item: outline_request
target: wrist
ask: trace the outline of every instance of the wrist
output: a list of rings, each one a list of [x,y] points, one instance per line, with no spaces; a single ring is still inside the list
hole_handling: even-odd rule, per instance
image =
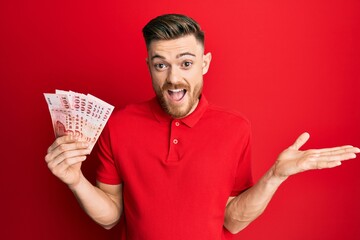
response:
[[[82,187],[86,181],[86,179],[82,173],[81,171],[80,173],[80,177],[79,175],[78,181],[75,182],[71,184],[68,184],[69,189],[74,192],[75,192],[79,189],[82,188]]]
[[[288,176],[281,175],[277,172],[276,163],[269,169],[267,181],[272,184],[279,185],[283,183],[288,177]]]

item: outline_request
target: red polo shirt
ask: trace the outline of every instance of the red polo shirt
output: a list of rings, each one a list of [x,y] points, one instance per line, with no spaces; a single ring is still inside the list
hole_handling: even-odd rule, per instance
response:
[[[175,240],[218,240],[225,239],[227,234],[223,227],[225,206],[229,197],[237,195],[252,185],[252,180],[250,158],[250,131],[249,124],[241,115],[208,105],[206,98],[202,96],[198,105],[193,113],[182,119],[173,119],[163,111],[155,98],[145,103],[129,105],[124,109],[113,114],[102,134],[98,142],[100,164],[97,177],[98,181],[108,184],[123,184],[124,211],[126,224],[127,239],[164,240],[168,239]]]

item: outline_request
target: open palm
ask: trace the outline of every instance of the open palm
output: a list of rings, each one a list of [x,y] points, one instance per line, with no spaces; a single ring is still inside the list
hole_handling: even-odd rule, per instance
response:
[[[349,145],[338,147],[306,150],[304,151],[299,150],[308,140],[310,136],[309,134],[305,132],[298,137],[295,143],[281,153],[276,161],[275,166],[274,174],[279,177],[286,178],[290,176],[304,171],[316,169],[331,168],[341,165],[341,161],[356,158],[356,153],[360,152],[359,148],[354,147]]]

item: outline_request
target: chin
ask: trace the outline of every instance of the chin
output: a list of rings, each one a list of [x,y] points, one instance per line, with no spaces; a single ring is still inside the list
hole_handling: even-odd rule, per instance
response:
[[[185,117],[189,114],[190,110],[188,109],[176,109],[172,108],[167,110],[168,114],[170,114],[173,118],[177,118],[177,119]]]

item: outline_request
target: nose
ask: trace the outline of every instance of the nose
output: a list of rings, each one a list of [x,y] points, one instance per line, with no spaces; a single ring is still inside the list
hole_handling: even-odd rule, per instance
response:
[[[166,82],[170,84],[175,84],[179,82],[181,78],[180,75],[179,71],[174,67],[170,67],[168,72],[168,76],[167,77]]]

